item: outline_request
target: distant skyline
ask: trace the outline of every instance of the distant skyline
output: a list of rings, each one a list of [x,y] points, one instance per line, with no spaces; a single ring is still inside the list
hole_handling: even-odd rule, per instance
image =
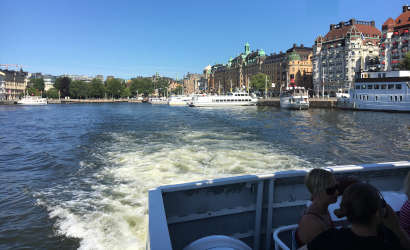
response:
[[[227,63],[230,56],[234,57],[243,51],[244,43],[249,42],[252,50],[263,49],[267,54],[288,50],[294,43],[311,47],[317,35],[325,35],[329,30],[329,25],[354,18],[358,20],[375,21],[378,30],[389,17],[396,18],[402,11],[402,5],[409,5],[410,1],[398,0],[383,0],[363,1],[343,0],[267,1],[217,0],[201,1],[184,0],[176,1],[129,1],[121,0],[108,2],[93,0],[87,1],[67,0],[57,1],[3,0],[0,5],[2,10],[0,17],[2,25],[0,32],[0,64],[22,64],[25,71],[59,75],[64,74],[93,75],[111,75],[127,79],[138,76],[151,76],[157,72],[163,76],[180,78],[188,72],[200,74],[205,66],[217,63]]]

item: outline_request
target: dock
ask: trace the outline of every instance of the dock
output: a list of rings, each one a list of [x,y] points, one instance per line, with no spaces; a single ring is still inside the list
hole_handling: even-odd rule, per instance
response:
[[[310,108],[324,108],[331,109],[336,108],[336,98],[309,98]],[[257,105],[260,106],[269,106],[280,107],[280,98],[278,97],[273,97],[275,98],[259,99]]]

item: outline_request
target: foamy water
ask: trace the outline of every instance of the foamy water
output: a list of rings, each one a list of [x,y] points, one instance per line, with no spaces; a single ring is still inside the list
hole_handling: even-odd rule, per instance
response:
[[[222,133],[209,133],[194,131],[171,132],[179,141],[163,143],[147,142],[145,138],[140,140],[135,140],[135,135],[131,134],[112,133],[113,143],[105,148],[97,150],[103,152],[101,157],[105,159],[105,167],[93,175],[92,188],[87,198],[79,194],[73,195],[79,199],[63,202],[56,206],[46,205],[51,217],[57,219],[56,228],[58,233],[67,236],[81,239],[80,249],[141,249],[145,248],[147,234],[148,190],[161,185],[187,182],[205,179],[236,175],[252,173],[268,173],[283,169],[311,167],[309,163],[293,155],[284,153],[268,144],[255,140],[251,141],[242,138],[251,138],[248,134],[234,133],[230,134]],[[82,167],[87,167],[86,161]],[[167,136],[168,131],[162,136]]]

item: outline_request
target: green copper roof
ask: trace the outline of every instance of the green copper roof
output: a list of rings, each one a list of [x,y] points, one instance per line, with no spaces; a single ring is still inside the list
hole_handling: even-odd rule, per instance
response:
[[[261,50],[258,50],[258,55],[261,56],[265,56],[266,54],[263,49],[259,49]]]
[[[299,54],[294,51],[290,53],[288,57],[288,60],[291,61],[299,60],[300,61],[301,59]]]

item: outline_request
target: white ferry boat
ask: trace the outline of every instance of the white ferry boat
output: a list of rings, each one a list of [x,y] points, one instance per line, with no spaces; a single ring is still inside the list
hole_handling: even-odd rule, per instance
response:
[[[152,97],[148,99],[148,103],[153,104],[168,104],[168,99],[165,97]]]
[[[147,249],[160,250],[183,249],[187,250],[198,249],[252,249],[287,249],[294,249],[295,244],[294,234],[299,220],[304,211],[310,203],[310,195],[304,184],[304,179],[309,169],[283,171],[265,175],[248,175],[158,187],[149,191],[149,213]],[[404,179],[410,168],[410,161],[357,165],[334,166],[326,168],[334,173],[336,178],[353,176],[378,188],[388,204],[397,212],[407,199],[406,195],[401,191]],[[333,212],[340,205],[336,203],[329,206],[329,211],[335,224],[346,223],[346,218],[337,218]]]
[[[22,105],[47,105],[47,98],[43,98],[40,96],[32,96],[26,95],[17,102],[17,104]]]
[[[365,110],[388,111],[410,112],[410,71],[392,71],[390,72],[365,72],[361,73],[361,77],[355,81],[355,83],[352,89],[350,89],[349,97],[342,99],[343,98],[338,99],[337,106],[343,109]]]
[[[285,91],[281,93],[280,98],[280,106],[281,108],[294,109],[300,110],[309,108],[308,92],[306,91],[304,87],[296,86],[288,86]]]
[[[235,93],[230,93],[226,95],[197,95],[193,97],[190,106],[195,107],[213,107],[236,106],[249,106],[256,105],[258,100],[256,97],[245,92],[233,92]]]
[[[189,105],[192,100],[192,96],[188,96],[181,95],[177,96],[171,96],[168,100],[168,104],[171,106],[182,106]]]

